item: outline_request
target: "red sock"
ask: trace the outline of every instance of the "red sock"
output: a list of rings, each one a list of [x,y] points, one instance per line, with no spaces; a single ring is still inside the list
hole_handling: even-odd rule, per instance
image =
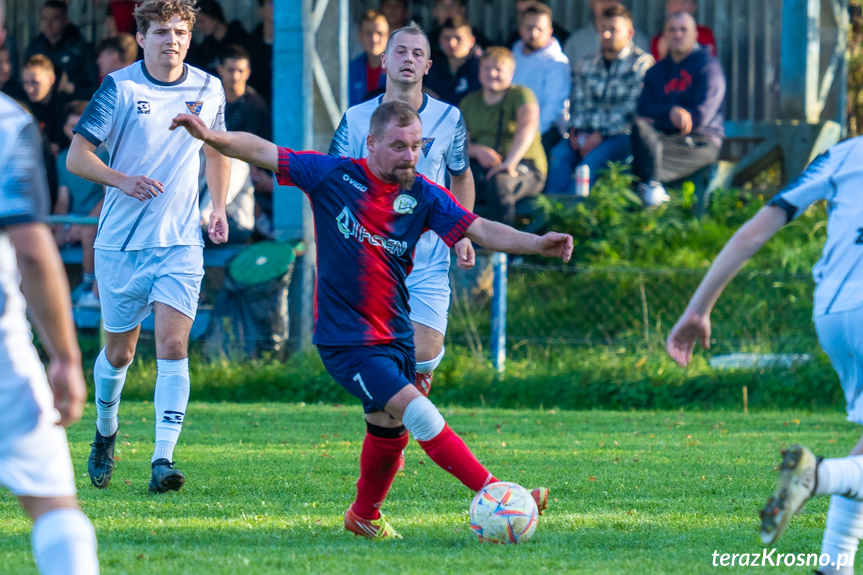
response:
[[[374,520],[380,517],[379,509],[383,503],[397,473],[399,458],[410,440],[407,434],[395,439],[376,437],[367,433],[362,448],[360,462],[360,477],[357,483],[357,496],[352,509],[360,518]]]
[[[478,491],[487,484],[498,481],[475,457],[463,441],[447,424],[441,432],[431,440],[418,442],[427,455],[440,467],[454,476],[470,489],[474,491]]]

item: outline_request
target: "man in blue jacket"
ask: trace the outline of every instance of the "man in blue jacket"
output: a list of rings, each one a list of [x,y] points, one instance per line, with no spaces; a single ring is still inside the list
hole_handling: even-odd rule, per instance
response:
[[[375,95],[383,92],[386,85],[386,74],[381,67],[381,57],[384,52],[389,34],[389,28],[385,16],[379,12],[371,11],[366,11],[362,18],[358,35],[364,52],[350,62],[348,75],[349,79],[349,106],[353,106],[363,102]]]
[[[647,205],[658,205],[670,199],[662,184],[685,177],[717,161],[724,136],[724,101],[726,81],[719,62],[708,51],[697,44],[697,24],[690,13],[679,12],[668,16],[664,33],[669,49],[668,55],[645,74],[643,90],[637,106],[638,117],[632,127],[633,171],[641,182],[639,191]]]

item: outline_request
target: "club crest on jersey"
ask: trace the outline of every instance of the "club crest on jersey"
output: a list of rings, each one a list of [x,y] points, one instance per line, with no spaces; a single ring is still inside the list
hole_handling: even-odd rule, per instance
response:
[[[428,157],[428,155],[434,143],[435,138],[426,138],[422,138],[422,143],[421,147],[424,157]]]
[[[137,114],[150,114],[150,102],[142,100],[136,102]]]
[[[204,102],[202,101],[187,101],[185,103],[190,112],[195,115],[200,115]]]
[[[406,194],[402,194],[397,197],[393,204],[393,208],[396,213],[403,214],[411,214],[418,203],[414,198]]]

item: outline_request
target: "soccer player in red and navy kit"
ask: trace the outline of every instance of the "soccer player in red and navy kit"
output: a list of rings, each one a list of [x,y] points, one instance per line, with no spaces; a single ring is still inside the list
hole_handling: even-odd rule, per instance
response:
[[[422,146],[422,125],[417,111],[407,104],[395,101],[382,104],[371,116],[367,158],[361,160],[288,150],[246,133],[219,132],[209,129],[199,117],[183,113],[175,118],[171,128],[184,127],[192,134],[223,154],[278,172],[279,184],[297,186],[309,196],[315,221],[318,248],[315,338],[324,365],[334,379],[363,403],[368,432],[362,448],[356,500],[345,513],[345,528],[369,538],[400,537],[379,511],[398,469],[399,459],[411,432],[430,459],[474,491],[497,480],[472,454],[462,440],[448,427],[437,408],[414,386],[416,365],[406,283],[415,246],[424,231],[433,230],[450,247],[464,236],[496,251],[521,254],[532,253],[569,260],[573,247],[572,236],[553,232],[540,237],[480,218],[461,207],[447,190],[416,174],[415,168]],[[541,487],[532,491],[541,512],[545,508],[549,490]]]

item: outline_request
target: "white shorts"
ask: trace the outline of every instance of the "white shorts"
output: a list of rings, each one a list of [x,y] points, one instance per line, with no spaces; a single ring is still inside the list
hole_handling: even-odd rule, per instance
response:
[[[863,424],[863,337],[860,330],[863,320],[863,307],[852,311],[832,313],[814,318],[821,347],[827,354],[839,377],[846,401],[847,420],[855,423]]]
[[[53,398],[40,363],[29,376],[4,373],[0,389],[0,413],[4,414],[0,420],[0,484],[8,488],[17,496],[50,497],[74,496],[76,491],[70,453],[65,431],[54,424],[60,418],[53,406]]]
[[[197,309],[202,279],[204,274],[203,259],[203,248],[199,246],[172,246],[124,252],[95,249],[95,271],[99,288],[104,328],[106,332],[121,333],[135,329],[151,312],[155,301],[169,306],[194,320]]]
[[[451,290],[449,280],[450,250],[444,242],[433,232],[427,232],[421,236],[416,248],[414,258],[414,267],[408,276],[406,282],[409,293],[410,319],[435,330],[442,334],[446,333]]]

